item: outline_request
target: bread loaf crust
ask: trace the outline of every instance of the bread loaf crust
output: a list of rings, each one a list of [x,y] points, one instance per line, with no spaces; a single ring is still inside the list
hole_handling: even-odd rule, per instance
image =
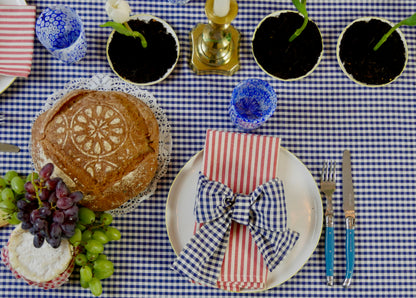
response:
[[[136,196],[147,187],[153,178],[157,169],[157,159],[159,148],[159,130],[157,121],[152,111],[145,103],[133,96],[122,92],[110,91],[76,90],[69,93],[60,100],[49,110],[42,114],[36,119],[32,128],[32,157],[36,169],[40,170],[45,163],[52,162],[55,166],[54,176],[60,176],[72,191],[77,190],[83,192],[84,198],[80,203],[96,211],[103,211],[115,209],[131,198]]]

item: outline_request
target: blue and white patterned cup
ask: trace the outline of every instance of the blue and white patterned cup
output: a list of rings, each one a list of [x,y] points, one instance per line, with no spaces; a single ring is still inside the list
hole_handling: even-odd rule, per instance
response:
[[[83,24],[76,11],[69,7],[62,5],[57,5],[45,9],[38,18],[36,22],[36,36],[45,48],[56,58],[66,63],[70,64],[75,63],[82,59],[85,55],[87,50],[87,46]]]
[[[273,88],[266,81],[258,79],[248,79],[239,83],[233,90],[229,110],[231,121],[236,125],[244,130],[249,130],[256,129],[269,119],[274,112],[277,106],[277,96]]]

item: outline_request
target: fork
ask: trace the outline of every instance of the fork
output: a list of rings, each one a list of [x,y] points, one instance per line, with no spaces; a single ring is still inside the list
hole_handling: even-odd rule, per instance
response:
[[[5,116],[1,114],[0,115],[0,123],[1,123],[5,120]]]
[[[325,221],[326,225],[325,242],[326,275],[327,279],[327,286],[333,286],[334,282],[334,270],[333,272],[334,264],[334,228],[333,211],[332,196],[336,189],[336,162],[332,161],[325,161],[322,169],[321,176],[321,185],[320,190],[326,198],[326,202]]]

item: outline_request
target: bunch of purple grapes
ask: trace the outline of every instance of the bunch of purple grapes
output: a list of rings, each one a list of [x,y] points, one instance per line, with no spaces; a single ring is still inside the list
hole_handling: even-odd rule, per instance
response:
[[[38,177],[33,175],[31,181],[25,182],[25,198],[18,201],[17,206],[19,210],[17,217],[22,223],[22,228],[29,231],[34,237],[33,242],[34,246],[38,248],[42,246],[45,240],[54,248],[59,248],[62,238],[70,238],[74,235],[76,224],[78,220],[78,208],[77,203],[82,200],[83,195],[80,191],[71,192],[60,177],[51,178],[54,168],[53,163],[47,163],[39,172]]]

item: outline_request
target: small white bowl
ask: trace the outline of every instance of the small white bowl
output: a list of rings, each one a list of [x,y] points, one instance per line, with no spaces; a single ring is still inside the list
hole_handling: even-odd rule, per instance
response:
[[[354,23],[358,22],[363,21],[367,22],[373,19],[381,21],[388,24],[392,27],[396,25],[391,22],[383,18],[377,17],[363,17],[357,19],[352,22],[346,27],[342,31],[338,39],[336,49],[336,54],[338,63],[342,71],[353,81],[358,84],[362,86],[369,87],[381,87],[390,84],[396,80],[403,72],[406,67],[408,59],[408,47],[405,38],[404,34],[398,29],[396,29],[403,43],[405,51],[405,62],[402,70],[394,79],[389,82],[382,84],[369,84],[361,82],[354,78],[351,74],[347,72],[342,61],[340,57],[340,48],[343,37],[345,33]]]
[[[292,78],[286,79],[278,77],[266,71],[257,60],[257,59],[254,53],[253,44],[254,39],[256,35],[258,29],[264,21],[270,17],[277,17],[281,14],[290,12],[295,13],[303,17],[303,15],[296,11],[285,10],[281,10],[270,14],[261,20],[259,24],[257,25],[252,38],[252,53],[255,60],[257,64],[265,73],[274,78],[283,81],[294,81],[302,79],[308,76],[309,75],[316,69],[320,62],[323,56],[323,42],[322,35],[319,28],[313,20],[309,19],[308,21],[311,22],[317,26],[321,39],[322,49],[320,55],[317,60],[316,63],[309,72],[299,77]]]
[[[154,16],[146,14],[139,14],[130,17],[130,20],[140,20],[145,22],[149,22],[151,20],[155,20],[161,23],[166,29],[167,33],[171,34],[175,41],[177,49],[177,55],[176,59],[174,63],[166,72],[163,76],[158,79],[154,81],[139,83],[131,81],[121,76],[116,72],[114,68],[111,60],[109,56],[109,47],[112,40],[113,36],[116,31],[114,29],[111,33],[107,41],[106,52],[108,62],[111,68],[115,74],[123,80],[129,83],[141,86],[151,85],[156,84],[162,81],[168,77],[171,73],[175,67],[179,59],[180,47],[179,40],[175,32],[171,26],[164,20]]]

